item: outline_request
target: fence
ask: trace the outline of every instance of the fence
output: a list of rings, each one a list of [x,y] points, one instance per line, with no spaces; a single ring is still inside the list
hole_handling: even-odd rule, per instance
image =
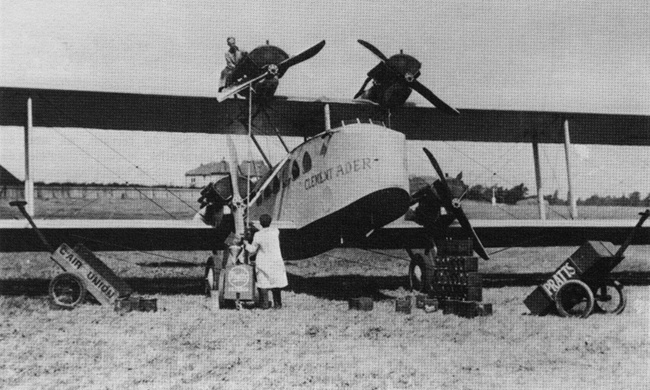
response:
[[[35,186],[34,192],[37,199],[98,199],[102,198],[125,199],[155,199],[180,198],[186,201],[195,201],[200,195],[201,188],[163,188],[141,187],[119,187],[97,186]],[[0,198],[9,199],[24,199],[24,186],[4,186],[0,188]]]

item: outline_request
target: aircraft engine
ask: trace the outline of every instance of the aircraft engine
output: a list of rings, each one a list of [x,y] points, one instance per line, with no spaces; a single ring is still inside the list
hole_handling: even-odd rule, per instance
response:
[[[479,238],[476,234],[462,208],[461,201],[468,187],[462,181],[462,173],[455,178],[445,176],[437,161],[428,149],[423,149],[439,178],[434,183],[419,190],[412,195],[412,204],[418,204],[414,212],[410,213],[407,218],[421,225],[432,234],[443,237],[445,231],[453,221],[457,220],[467,235],[473,242],[474,251],[485,260],[490,259]],[[447,212],[444,216],[440,211],[443,207]]]
[[[224,213],[224,206],[229,205],[233,197],[231,181],[229,175],[209,184],[202,189],[198,201],[201,208],[200,216],[203,222],[208,225],[216,227],[220,225],[223,219]],[[249,186],[245,177],[238,177],[238,183],[239,189],[241,194],[245,194]],[[254,183],[250,183],[250,188],[254,187]]]
[[[325,46],[325,40],[321,42],[295,56],[291,57],[284,51],[278,47],[267,44],[256,48],[249,53],[244,55],[243,59],[238,63],[233,72],[232,77],[235,81],[233,85],[229,86],[217,95],[217,100],[220,102],[252,85],[256,100],[261,101],[266,101],[272,98],[278,86],[279,80],[289,68],[309,59],[317,54]]]
[[[388,58],[378,49],[366,41],[358,40],[358,42],[369,50],[382,61],[368,72],[368,76],[361,88],[354,97],[355,99],[361,97],[371,101],[387,109],[398,107],[404,104],[410,95],[412,90],[416,91],[444,113],[451,115],[459,115],[458,111],[445,103],[417,80],[420,75],[421,63],[412,56],[401,53]],[[369,89],[365,89],[370,81],[374,82]]]

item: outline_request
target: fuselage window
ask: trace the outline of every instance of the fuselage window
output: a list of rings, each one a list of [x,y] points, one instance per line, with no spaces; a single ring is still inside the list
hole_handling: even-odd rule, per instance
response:
[[[283,187],[287,187],[290,183],[291,182],[290,169],[291,168],[289,163],[286,163],[284,167],[283,167],[280,175]]]
[[[303,157],[303,173],[306,173],[310,171],[312,167],[312,160],[308,152],[305,152],[305,153]]]
[[[273,193],[277,193],[280,189],[280,181],[277,175],[273,179],[271,184]]]
[[[292,167],[292,171],[291,172],[293,180],[295,180],[299,177],[300,173],[300,171],[299,166],[297,161],[293,161]]]

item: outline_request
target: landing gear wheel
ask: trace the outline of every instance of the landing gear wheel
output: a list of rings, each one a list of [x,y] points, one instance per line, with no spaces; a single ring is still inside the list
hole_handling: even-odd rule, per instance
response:
[[[217,290],[219,281],[219,275],[220,273],[215,267],[214,261],[212,259],[208,259],[206,263],[205,274],[205,283],[204,287],[205,291],[204,292],[206,297],[212,297],[213,291]]]
[[[222,272],[219,274],[218,285],[218,299],[220,309],[225,307],[225,280],[226,272]]]
[[[617,281],[608,281],[607,283],[596,290],[595,303],[598,309],[604,313],[615,314],[619,314],[623,312],[626,306],[626,296],[623,290],[623,285]]]
[[[71,309],[75,307],[79,304],[84,301],[87,291],[82,280],[74,274],[68,273],[64,273],[56,276],[49,284],[49,294],[52,299],[52,301],[56,306],[67,309]]]
[[[411,257],[411,261],[409,265],[409,286],[412,291],[427,293],[430,291],[432,285],[433,271],[433,262],[429,256],[419,254],[415,254]]]
[[[590,287],[585,283],[577,279],[572,279],[563,284],[556,293],[555,297],[556,307],[560,315],[564,317],[572,317],[587,318],[591,313],[594,307],[594,297]]]

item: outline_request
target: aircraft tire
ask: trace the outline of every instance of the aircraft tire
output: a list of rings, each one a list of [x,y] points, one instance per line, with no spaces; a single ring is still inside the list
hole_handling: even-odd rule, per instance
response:
[[[204,277],[205,278],[204,291],[206,297],[210,297],[213,291],[218,289],[219,277],[220,272],[216,268],[213,259],[209,258],[206,262]]]
[[[559,288],[555,295],[555,302],[558,313],[563,317],[568,317],[587,318],[593,310],[595,301],[593,293],[590,287],[582,281],[577,279],[569,280]]]
[[[66,309],[72,309],[84,301],[87,293],[87,291],[83,282],[79,277],[71,273],[63,273],[56,276],[49,284],[49,294],[55,306]]]
[[[412,291],[423,293],[427,293],[430,291],[432,284],[434,272],[434,267],[432,259],[428,256],[419,254],[415,254],[411,260],[409,267],[409,286]]]
[[[226,301],[225,300],[225,280],[226,272],[222,272],[219,274],[218,285],[218,297],[219,307],[221,308],[225,308]]]

